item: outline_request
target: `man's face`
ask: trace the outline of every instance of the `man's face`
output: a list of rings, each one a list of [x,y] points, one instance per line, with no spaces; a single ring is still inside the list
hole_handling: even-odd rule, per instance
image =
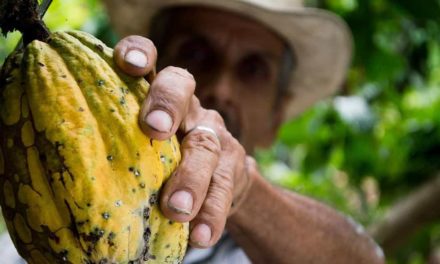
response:
[[[172,19],[172,28],[166,42],[159,50],[159,66],[173,65],[185,68],[194,75],[197,84],[196,94],[205,108],[217,110],[223,117],[229,131],[241,142],[248,152],[252,152],[255,146],[266,146],[271,143],[282,117],[281,113],[283,107],[279,105],[282,101],[277,101],[280,67],[285,45],[279,37],[266,28],[255,22],[231,13],[201,8],[188,8],[178,12]]]

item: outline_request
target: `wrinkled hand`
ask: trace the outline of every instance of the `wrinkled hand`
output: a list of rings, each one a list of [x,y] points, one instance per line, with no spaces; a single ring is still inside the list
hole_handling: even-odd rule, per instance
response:
[[[166,183],[161,194],[160,203],[161,209],[165,216],[172,220],[182,222],[190,222],[190,244],[194,247],[202,248],[211,246],[217,242],[223,232],[227,218],[232,212],[231,205],[244,197],[250,183],[246,164],[252,160],[247,156],[244,149],[225,127],[222,117],[216,111],[204,109],[194,94],[196,84],[192,75],[184,69],[173,67],[167,67],[158,73],[152,82],[149,94],[143,104],[139,119],[141,128],[149,137],[159,140],[168,139],[178,131],[184,135],[181,145],[182,161],[172,176]],[[120,41],[115,48],[114,54],[117,65],[128,74],[135,76],[144,76],[153,71],[155,67],[157,56],[156,48],[150,40],[139,36],[130,36]],[[215,133],[201,129],[197,129],[198,125],[214,129]],[[240,205],[235,204],[234,210]]]

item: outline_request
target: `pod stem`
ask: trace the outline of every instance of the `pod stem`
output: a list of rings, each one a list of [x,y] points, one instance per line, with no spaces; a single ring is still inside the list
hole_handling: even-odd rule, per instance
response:
[[[3,34],[4,35],[15,30],[19,30],[23,35],[23,43],[26,45],[34,40],[38,40],[47,42],[50,36],[50,32],[38,14],[38,0],[2,0],[0,3],[0,28]]]

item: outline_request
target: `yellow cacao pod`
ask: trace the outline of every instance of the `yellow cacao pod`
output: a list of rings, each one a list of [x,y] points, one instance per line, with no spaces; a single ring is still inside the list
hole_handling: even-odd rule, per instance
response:
[[[149,87],[145,80],[124,75],[114,64],[111,49],[87,33],[74,31],[53,33],[49,42],[32,41],[23,51],[12,54],[3,66],[0,81],[0,144],[0,202],[9,232],[19,253],[30,263],[179,263],[185,255],[189,225],[170,221],[163,216],[158,208],[158,193],[162,185],[176,167],[180,159],[179,145],[175,137],[167,141],[156,141],[144,136],[138,125],[138,114]]]

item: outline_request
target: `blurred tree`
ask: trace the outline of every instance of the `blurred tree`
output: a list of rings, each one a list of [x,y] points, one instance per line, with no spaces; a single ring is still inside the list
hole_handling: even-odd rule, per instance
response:
[[[338,13],[347,21],[354,34],[355,56],[343,91],[335,98],[319,104],[283,127],[279,134],[279,143],[269,152],[260,153],[266,175],[276,182],[322,200],[352,215],[364,224],[371,226],[372,233],[384,247],[391,263],[426,263],[430,253],[439,248],[440,211],[437,206],[440,201],[440,186],[439,173],[440,161],[440,43],[440,2],[435,0],[424,1],[422,6],[410,0],[399,1],[387,0],[322,0],[308,2],[312,5],[325,8]]]

